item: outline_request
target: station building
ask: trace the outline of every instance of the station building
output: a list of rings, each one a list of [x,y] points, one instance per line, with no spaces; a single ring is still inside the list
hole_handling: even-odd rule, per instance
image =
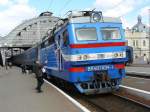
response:
[[[22,23],[14,28],[9,34],[2,38],[0,38],[0,54],[2,58],[3,56],[3,61],[0,61],[0,62],[4,62],[1,64],[4,65],[5,61],[4,56],[6,59],[6,53],[8,56],[11,55],[13,53],[14,55],[19,53],[25,49],[32,47],[35,44],[41,41],[44,36],[55,26],[57,22],[60,18],[53,16],[52,13],[47,11],[48,12],[45,12],[41,13],[38,17],[27,20],[26,20]],[[12,49],[13,47],[13,51]]]
[[[38,17],[27,20],[26,20],[21,24],[19,25],[15,28],[7,35],[4,38],[2,43],[0,43],[4,45],[2,46],[13,46],[18,47],[27,46],[31,46],[36,43],[40,41],[46,34],[48,30],[52,29],[58,20],[60,18],[52,16],[52,13],[50,12],[44,12],[42,13],[38,16]]]
[[[0,46],[1,48],[2,44],[3,37],[0,36]]]
[[[131,29],[127,28],[125,31],[125,35],[127,42],[128,46],[132,46],[133,47],[134,59],[142,57],[145,55],[149,61],[150,45],[149,29],[149,27],[148,26],[142,23],[142,18],[143,17],[139,16],[137,18],[137,24],[134,25]]]

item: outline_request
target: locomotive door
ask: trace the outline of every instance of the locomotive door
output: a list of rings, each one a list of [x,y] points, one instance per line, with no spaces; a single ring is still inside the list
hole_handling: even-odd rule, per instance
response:
[[[67,60],[65,56],[66,55],[68,55],[69,49],[68,50],[69,46],[69,34],[67,29],[66,28],[62,34],[62,38],[61,45],[62,43],[61,48],[63,55],[61,55],[62,69],[65,69],[66,66],[64,65],[67,65],[66,60]],[[64,54],[64,58],[62,57]],[[67,56],[67,58],[68,58],[68,57]]]
[[[61,47],[61,38],[59,34],[56,46],[56,50],[57,54],[56,52],[57,56],[57,60],[58,70],[61,71],[62,69],[62,60]]]
[[[69,36],[68,38],[68,33],[66,29],[62,34],[63,35],[59,35],[57,38],[56,44],[57,48],[56,53],[57,51],[56,55],[57,53],[57,62],[59,71],[63,70],[65,66],[64,67],[65,63],[65,62],[63,58],[63,54],[66,54],[68,52],[68,48],[69,42],[68,40]]]

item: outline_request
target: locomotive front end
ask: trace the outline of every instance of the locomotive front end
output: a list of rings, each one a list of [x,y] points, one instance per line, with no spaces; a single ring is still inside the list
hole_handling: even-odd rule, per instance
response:
[[[64,59],[68,61],[69,62],[68,66],[69,76],[70,82],[72,82],[78,90],[82,93],[88,94],[103,93],[111,92],[111,91],[119,89],[119,83],[120,85],[122,79],[125,75],[125,67],[124,63],[126,62],[126,51],[124,35],[121,22],[120,19],[116,18],[111,18],[105,17],[103,18],[101,13],[96,12],[90,16],[72,17],[68,26],[69,36],[69,55],[63,55]]]

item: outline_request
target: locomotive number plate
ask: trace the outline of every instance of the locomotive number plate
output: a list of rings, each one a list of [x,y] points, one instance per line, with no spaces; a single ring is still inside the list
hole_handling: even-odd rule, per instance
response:
[[[87,71],[95,71],[106,70],[113,69],[115,67],[112,65],[101,65],[99,66],[91,66],[87,67]]]

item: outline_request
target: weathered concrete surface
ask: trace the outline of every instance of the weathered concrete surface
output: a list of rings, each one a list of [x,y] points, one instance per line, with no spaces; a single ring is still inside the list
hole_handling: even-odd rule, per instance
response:
[[[9,69],[7,71],[3,68],[0,68],[0,111],[3,112],[82,112],[82,111],[68,100],[48,84],[44,84],[43,88],[42,88],[44,92],[42,93],[36,93],[36,91],[34,89],[36,85],[36,81],[34,77],[34,75],[24,75],[22,74],[20,69],[19,68],[15,68]]]
[[[126,67],[126,73],[128,74],[132,74],[135,75],[133,74],[138,75],[142,75],[148,77],[150,77],[150,66],[136,67],[131,67],[133,66],[130,67]]]
[[[138,66],[126,67],[126,70],[127,74],[133,74],[131,75],[135,77],[132,77],[127,75],[126,78],[123,79],[122,84],[122,85],[134,88],[141,90],[143,90],[149,92],[150,92],[150,85],[149,87],[150,83],[150,70],[149,65],[144,65],[146,66]],[[128,92],[134,94],[132,95],[136,95],[149,100],[150,99],[150,95],[149,94],[145,94],[141,92],[139,92],[132,90],[133,91],[129,90],[128,91]],[[142,77],[144,78],[139,78]]]
[[[143,90],[148,91],[150,92],[150,85],[149,87],[150,83],[150,79],[138,78],[134,77],[126,76],[127,77],[123,79],[122,84],[123,85],[135,88]]]

